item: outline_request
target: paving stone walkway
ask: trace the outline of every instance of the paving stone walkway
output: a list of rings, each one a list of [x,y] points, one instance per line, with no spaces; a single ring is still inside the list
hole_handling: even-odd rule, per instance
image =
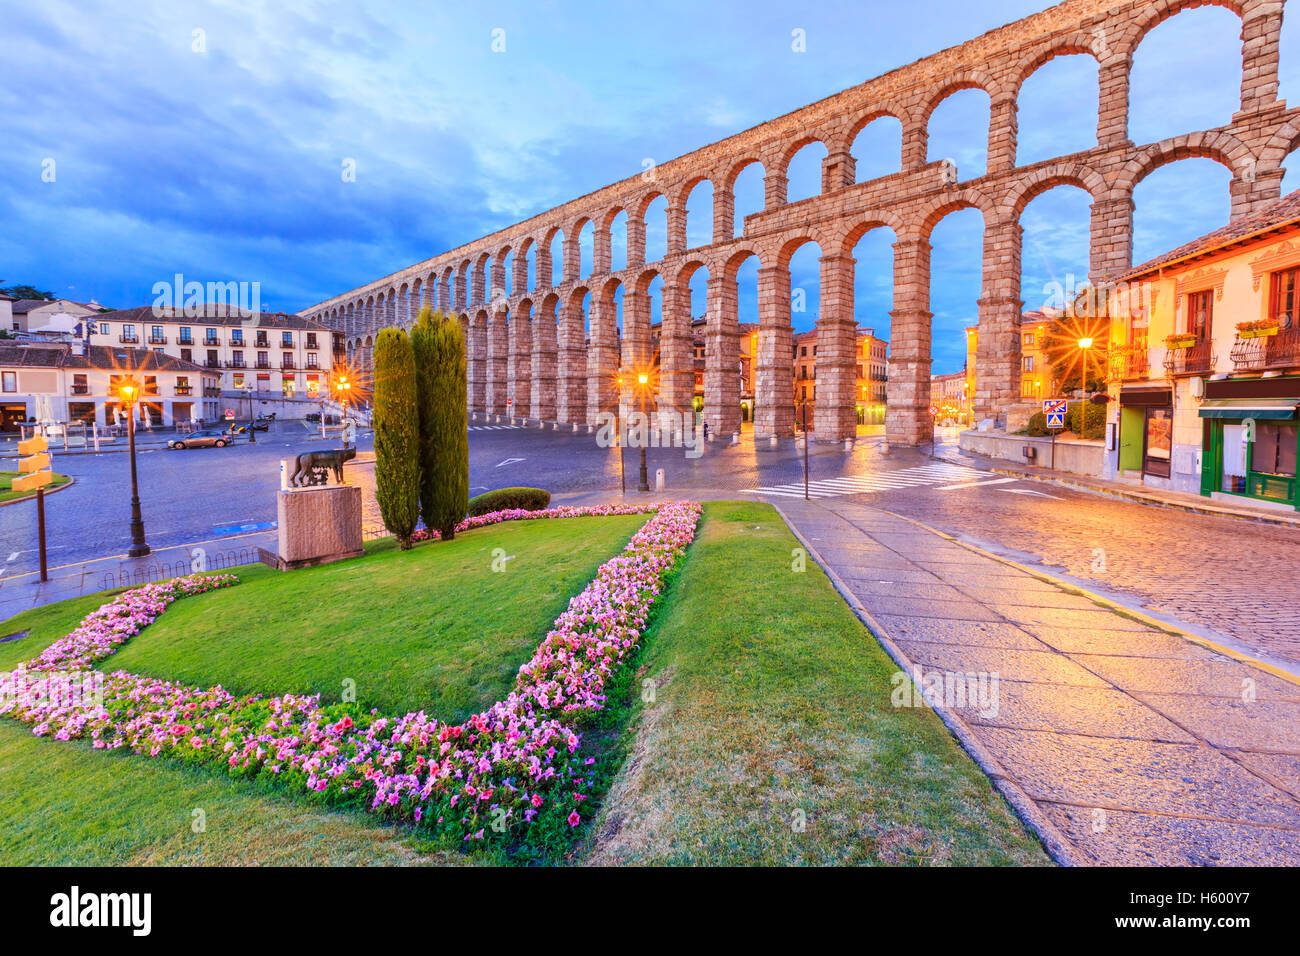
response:
[[[996,706],[949,696],[945,719],[1021,812],[1048,840],[1063,861],[1113,865],[1300,865],[1300,685],[1264,668],[1148,625],[1077,593],[876,508],[832,499],[818,502],[780,500],[778,505],[797,532],[820,558],[847,598],[911,674],[918,667],[923,675],[997,675]]]

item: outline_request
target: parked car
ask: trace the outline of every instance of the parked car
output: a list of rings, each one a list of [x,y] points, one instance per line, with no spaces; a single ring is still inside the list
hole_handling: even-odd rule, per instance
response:
[[[223,447],[231,443],[230,436],[220,431],[208,429],[195,432],[176,439],[169,440],[167,444],[169,448],[180,450],[189,447],[205,447],[210,446]]]

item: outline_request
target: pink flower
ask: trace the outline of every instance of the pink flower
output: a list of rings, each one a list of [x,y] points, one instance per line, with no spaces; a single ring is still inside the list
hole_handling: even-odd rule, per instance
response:
[[[580,820],[580,816],[576,810],[571,812],[567,819],[568,822],[571,828],[579,826]]]

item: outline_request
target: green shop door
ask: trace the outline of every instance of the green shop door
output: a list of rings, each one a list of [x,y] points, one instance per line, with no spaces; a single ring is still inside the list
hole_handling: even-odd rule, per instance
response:
[[[1120,471],[1141,471],[1143,463],[1143,455],[1145,420],[1145,409],[1139,406],[1122,406],[1120,411],[1119,460]]]

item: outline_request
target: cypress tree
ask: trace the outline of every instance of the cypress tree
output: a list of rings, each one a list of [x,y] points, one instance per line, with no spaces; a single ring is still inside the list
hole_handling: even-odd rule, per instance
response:
[[[401,329],[387,328],[378,333],[374,344],[373,425],[376,460],[376,496],[385,525],[396,536],[400,549],[409,550],[419,514],[420,473],[419,434],[416,370],[412,345],[409,336]]]
[[[464,332],[455,318],[424,308],[413,335],[419,391],[422,479],[420,499],[421,515],[426,528],[438,531],[442,540],[454,539],[455,526],[466,514],[468,503],[467,367]]]

